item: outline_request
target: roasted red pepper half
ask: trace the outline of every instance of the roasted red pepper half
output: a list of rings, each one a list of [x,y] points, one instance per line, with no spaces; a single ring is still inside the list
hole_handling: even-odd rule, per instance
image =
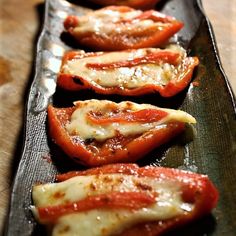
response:
[[[40,223],[53,225],[53,233],[57,233],[66,228],[68,235],[73,232],[76,235],[80,235],[82,231],[84,236],[103,235],[102,232],[106,232],[106,235],[133,236],[145,235],[152,236],[158,236],[169,230],[188,223],[204,215],[209,214],[216,205],[218,200],[218,191],[207,176],[190,172],[174,169],[148,166],[139,168],[136,164],[114,164],[88,170],[72,172],[57,176],[57,178],[63,182],[58,183],[37,185],[33,187],[33,198],[35,206],[32,210]]]
[[[90,1],[103,6],[115,5],[122,6],[128,6],[137,9],[149,9],[154,7],[160,0],[90,0]]]
[[[108,51],[138,48],[150,47],[163,45],[165,43],[176,33],[183,27],[183,23],[174,18],[153,10],[146,11],[136,10],[132,8],[123,6],[110,6],[89,13],[80,17],[70,15],[65,19],[64,24],[65,30],[77,40],[79,44],[96,50],[108,50]]]
[[[199,62],[197,57],[187,57],[184,49],[179,46],[173,45],[168,48],[163,50],[154,48],[136,49],[117,52],[110,52],[106,53],[102,52],[94,53],[86,53],[83,51],[71,51],[66,53],[63,58],[61,67],[57,82],[58,86],[64,89],[72,91],[76,91],[84,89],[91,89],[100,94],[116,94],[132,96],[136,96],[150,93],[157,92],[164,97],[171,97],[182,91],[191,81],[193,71]]]
[[[56,108],[50,105],[48,109],[49,128],[52,139],[63,149],[65,153],[76,161],[87,166],[97,166],[111,163],[124,162],[130,162],[135,161],[143,157],[149,152],[162,144],[167,142],[185,129],[185,123],[195,123],[195,119],[190,115],[182,111],[177,110],[165,109],[146,104],[139,104],[128,102],[115,103],[107,100],[94,100],[80,101],[76,102],[74,107],[66,108]]]

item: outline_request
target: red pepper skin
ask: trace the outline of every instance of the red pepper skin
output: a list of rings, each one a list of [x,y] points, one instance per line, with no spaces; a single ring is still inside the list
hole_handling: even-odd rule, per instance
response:
[[[90,0],[90,1],[103,6],[115,5],[122,6],[128,6],[137,9],[149,9],[154,7],[160,0]]]
[[[204,175],[202,175],[194,173],[189,171],[185,171],[177,169],[172,168],[158,167],[148,166],[140,168],[137,164],[123,163],[119,163],[115,164],[109,164],[99,167],[97,167],[89,169],[82,171],[73,171],[62,174],[56,176],[56,180],[60,182],[63,181],[67,180],[76,176],[100,175],[103,174],[114,174],[116,173],[128,175],[133,175],[141,177],[149,177],[161,179],[171,179],[175,178],[179,181],[183,182],[186,180],[190,181],[189,180],[193,179],[197,180],[197,177],[201,179],[207,177]]]
[[[134,162],[143,157],[153,149],[167,142],[172,138],[182,132],[185,128],[185,124],[180,122],[175,122],[169,123],[163,128],[151,130],[138,137],[128,137],[118,136],[114,138],[106,140],[103,144],[98,146],[94,144],[87,145],[83,142],[79,140],[77,136],[71,137],[64,127],[69,120],[71,115],[76,107],[68,108],[55,108],[50,105],[49,104],[48,111],[49,133],[56,144],[60,146],[65,153],[74,160],[86,166],[100,166],[106,164],[124,162]]]
[[[112,174],[117,173],[124,174],[128,175],[137,174],[137,170],[138,166],[139,165],[126,163],[127,164],[120,163],[116,163],[118,164],[111,164],[105,165],[101,167],[97,167],[89,169],[82,171],[73,171],[62,174],[56,176],[56,180],[59,182],[61,182],[76,176],[96,175],[105,174]]]
[[[182,187],[182,197],[185,202],[193,203],[194,207],[192,211],[179,216],[172,219],[168,220],[153,222],[141,223],[130,228],[121,233],[120,236],[158,236],[167,231],[171,229],[179,227],[195,220],[205,215],[210,213],[212,209],[216,206],[219,196],[218,192],[213,184],[206,175],[199,174],[181,170],[168,168],[147,166],[139,168],[136,164],[122,164],[118,164],[108,165],[87,170],[79,172],[70,172],[66,174],[56,176],[58,180],[65,180],[75,176],[86,175],[98,175],[116,173],[122,173],[125,175],[134,175],[144,177],[149,177],[157,179],[169,180],[176,181],[180,183]]]
[[[147,207],[155,202],[155,196],[150,195],[143,192],[114,192],[107,194],[102,194],[94,196],[89,196],[84,199],[79,201],[56,206],[42,207],[37,208],[39,216],[41,222],[47,223],[51,223],[56,222],[57,219],[63,215],[78,212],[82,212],[100,208],[117,209],[123,209],[136,210],[145,207]]]
[[[91,121],[92,121],[93,124],[107,124],[115,122],[123,123],[142,122],[155,122],[160,120],[167,116],[168,114],[167,112],[160,110],[149,109],[145,109],[143,110],[142,110],[130,113],[124,113],[116,114],[111,117],[102,117],[94,113],[90,113],[87,115],[87,119]]]
[[[151,19],[154,21],[159,21],[167,24],[161,28],[163,30],[158,30],[151,28],[144,30],[138,34],[136,33],[130,36],[127,33],[126,35],[122,34],[122,35],[114,32],[108,36],[104,37],[104,35],[98,33],[88,32],[82,34],[78,34],[78,32],[75,32],[74,29],[79,22],[79,18],[75,16],[70,15],[65,19],[64,24],[65,30],[75,38],[79,44],[94,49],[92,50],[109,51],[129,49],[133,49],[149,47],[154,47],[161,46],[165,43],[176,33],[183,27],[183,23],[179,21],[172,17],[165,15],[153,10],[141,13],[139,18],[134,18],[135,20],[140,19]],[[120,12],[130,12],[135,10],[129,7],[121,6],[111,6],[102,9],[108,9]]]

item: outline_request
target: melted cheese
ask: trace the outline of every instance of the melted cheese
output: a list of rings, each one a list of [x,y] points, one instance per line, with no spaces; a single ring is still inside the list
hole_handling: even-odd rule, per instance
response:
[[[135,58],[147,55],[147,53],[151,51],[156,52],[160,51],[160,49],[149,48],[147,49],[141,49],[129,51],[116,52],[112,52],[103,54],[96,56],[79,59],[75,59],[67,61],[62,67],[61,72],[64,73],[78,76],[84,78],[92,84],[98,85],[104,87],[115,87],[126,88],[130,89],[140,87],[151,84],[158,85],[165,85],[171,80],[175,79],[179,70],[177,66],[174,66],[167,63],[155,64],[141,64],[136,66],[130,67],[122,67],[114,69],[104,70],[94,70],[86,66],[86,64],[91,63],[111,63],[135,59]],[[179,46],[172,46],[166,51],[179,52],[181,60],[186,56],[185,50]]]
[[[163,180],[161,179],[157,180],[153,178],[118,174],[103,174],[105,175],[78,176],[60,183],[49,184],[34,186],[33,191],[33,199],[36,207],[42,207],[59,205],[68,202],[74,202],[83,199],[88,196],[112,192],[112,191],[125,192],[129,192],[149,191],[157,193],[156,201],[157,202],[148,207],[133,211],[122,209],[105,209],[93,210],[65,215],[59,218],[53,230],[53,236],[64,235],[103,236],[113,235],[122,231],[127,228],[140,222],[145,222],[170,219],[193,209],[193,205],[183,202],[181,196],[180,185],[177,181]],[[37,217],[37,210],[34,208],[34,213]],[[145,186],[145,191],[141,186]],[[60,193],[60,198],[56,197]]]
[[[161,30],[164,24],[160,22],[155,22],[152,20],[147,19],[143,20],[133,20],[133,19],[142,14],[142,11],[138,10],[127,12],[123,12],[123,13],[109,9],[103,10],[98,10],[81,17],[80,16],[78,25],[74,28],[74,32],[79,34],[88,32],[92,32],[101,35],[105,37],[110,34],[114,34],[115,33],[120,34],[124,33],[128,35],[133,32],[143,31],[150,28],[150,27],[157,30]],[[126,21],[127,22],[126,23],[122,23],[122,21]],[[133,22],[127,23],[128,21],[132,21]]]
[[[118,104],[109,101],[103,100],[97,100],[93,99],[93,100],[82,101],[74,103],[79,107],[72,113],[71,120],[66,126],[66,129],[70,135],[75,135],[79,136],[82,140],[91,139],[95,139],[99,141],[103,141],[110,138],[116,136],[117,131],[124,136],[136,135],[141,134],[148,131],[152,129],[156,129],[163,128],[168,122],[177,121],[187,123],[196,123],[196,120],[192,116],[185,112],[179,110],[165,109],[146,104],[138,104],[130,102],[122,102]],[[118,109],[123,110],[126,108],[136,111],[144,109],[155,109],[162,110],[168,112],[168,115],[162,119],[156,122],[146,123],[137,122],[127,123],[121,123],[115,122],[107,124],[96,124],[89,122],[86,115],[91,111],[95,112],[100,111],[104,114],[109,114],[110,110],[108,105],[115,105]]]

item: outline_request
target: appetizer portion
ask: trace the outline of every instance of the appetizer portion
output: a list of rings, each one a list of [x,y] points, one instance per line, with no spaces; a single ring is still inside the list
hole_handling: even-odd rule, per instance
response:
[[[138,9],[149,9],[154,7],[156,3],[160,1],[161,0],[90,0],[90,1],[103,6],[115,5],[122,6],[127,6]]]
[[[187,57],[186,51],[181,47],[177,45],[170,45],[167,49],[149,48],[137,49],[113,52],[107,52],[87,53],[83,51],[69,51],[64,55],[60,71],[57,82],[58,86],[68,90],[93,89],[96,93],[105,94],[116,94],[134,96],[157,92],[164,97],[170,97],[175,95],[181,91],[190,83],[193,71],[199,62],[197,57]]]
[[[34,204],[32,210],[36,219],[42,224],[49,225],[52,229],[52,236],[59,236],[82,235],[85,236],[107,236],[111,235],[128,236],[157,236],[169,230],[188,223],[210,212],[216,206],[218,198],[218,193],[215,187],[207,176],[175,169],[148,166],[140,168],[134,164],[115,164],[80,172],[79,171],[67,174],[60,175],[56,178],[64,182],[35,185],[32,192]]]
[[[80,17],[70,15],[65,19],[64,24],[65,29],[82,45],[97,50],[121,50],[126,49],[159,46],[167,42],[169,38],[179,31],[183,27],[183,23],[172,17],[163,14],[153,10],[147,11],[136,10],[132,8],[123,6],[112,6],[97,10]]]
[[[188,113],[178,110],[165,109],[146,104],[139,104],[126,101],[126,102],[117,103],[105,100],[94,100],[78,101],[74,103],[75,107],[65,108],[56,108],[50,105],[48,108],[49,132],[55,143],[60,146],[65,153],[76,161],[87,166],[97,166],[111,163],[124,162],[133,162],[143,157],[149,152],[162,144],[167,142],[185,129],[185,123],[196,123],[195,119]]]

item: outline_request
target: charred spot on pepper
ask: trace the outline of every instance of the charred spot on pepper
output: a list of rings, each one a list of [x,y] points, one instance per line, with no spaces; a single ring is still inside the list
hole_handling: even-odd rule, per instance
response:
[[[104,183],[112,183],[113,181],[113,180],[110,176],[106,176],[102,179]]]
[[[81,79],[76,76],[72,76],[72,79],[74,83],[80,85],[84,85],[84,83],[80,80]]]
[[[64,192],[57,191],[59,192],[55,192],[53,195],[53,198],[58,199],[62,198],[66,195],[65,194]]]
[[[59,229],[58,233],[61,234],[65,234],[69,232],[70,230],[70,226],[69,225],[65,225],[63,228]]]
[[[120,177],[116,179],[116,182],[119,184],[123,183],[125,181],[124,177]]]
[[[106,195],[107,196],[104,196],[101,198],[102,202],[109,204],[108,203],[112,202],[112,200],[110,196]]]
[[[94,142],[95,140],[95,138],[87,138],[89,139],[85,139],[84,142],[85,145],[88,145]]]
[[[89,186],[90,190],[95,191],[97,190],[97,187],[95,183],[91,183]]]
[[[140,182],[136,182],[135,185],[139,190],[146,191],[152,191],[152,187],[150,185],[144,184]]]

